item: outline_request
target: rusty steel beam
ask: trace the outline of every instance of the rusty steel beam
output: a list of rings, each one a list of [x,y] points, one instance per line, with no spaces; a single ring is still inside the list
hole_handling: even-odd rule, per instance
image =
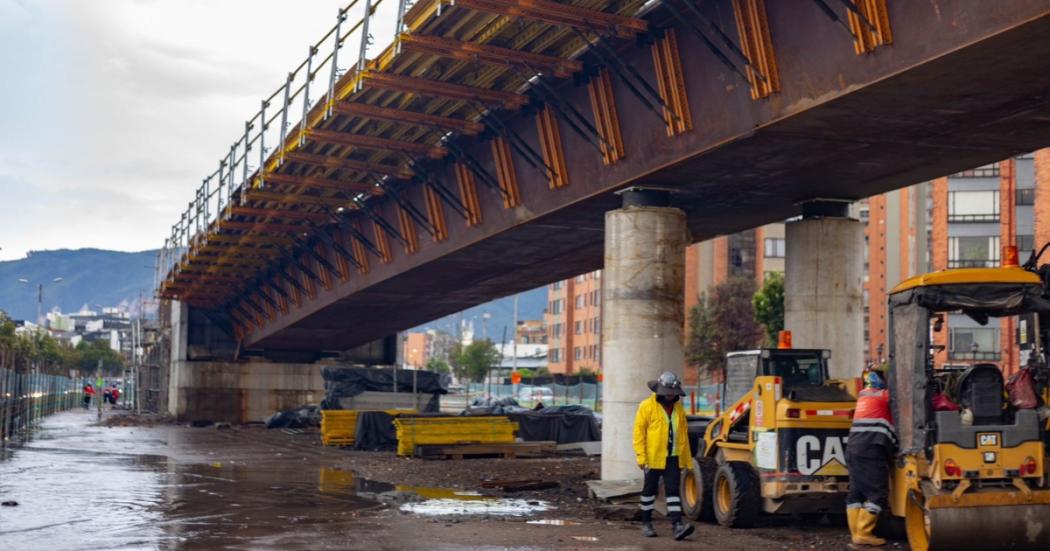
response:
[[[298,176],[274,173],[266,175],[263,180],[268,184],[283,184],[311,188],[340,190],[354,192],[371,192],[375,189],[374,185],[358,182],[311,176]]]
[[[241,206],[234,206],[229,209],[230,214],[243,216],[266,217],[281,218],[289,220],[299,220],[317,223],[329,220],[328,215],[321,213],[269,208],[256,208]]]
[[[468,135],[476,135],[485,129],[483,124],[471,121],[404,110],[348,101],[335,103],[333,110],[337,113],[351,116],[390,121],[456,131]]]
[[[285,204],[296,205],[308,204],[313,205],[324,205],[332,207],[349,207],[352,202],[350,199],[314,196],[299,194],[279,193],[267,191],[255,190],[247,190],[247,196],[248,200],[270,202]]]
[[[256,231],[284,233],[298,233],[308,231],[313,227],[305,225],[279,224],[275,223],[253,222],[220,221],[220,229]]]
[[[527,96],[516,93],[414,77],[367,71],[361,77],[364,84],[369,87],[403,92],[427,96],[434,96],[463,101],[471,101],[486,104],[497,104],[509,109],[516,110],[527,104],[529,100]]]
[[[582,30],[589,30],[603,34],[631,38],[648,30],[648,24],[645,20],[606,12],[567,5],[545,0],[455,0],[454,5],[462,8],[511,17],[518,17],[540,21],[552,24],[571,26]]]
[[[415,174],[411,169],[388,164],[359,161],[330,156],[295,151],[285,153],[285,161],[324,167],[324,168],[335,169],[351,170],[390,176],[406,179]],[[340,104],[336,104],[337,111]]]
[[[400,36],[400,44],[405,51],[425,53],[462,61],[479,62],[506,67],[515,66],[523,66],[551,72],[555,76],[566,79],[582,69],[582,62],[569,59],[483,44],[461,41],[437,36],[405,33]]]
[[[399,152],[409,154],[424,155],[436,159],[443,158],[447,153],[446,148],[423,143],[407,141],[334,131],[312,129],[307,132],[306,136],[308,140],[319,142],[350,146],[369,149]]]

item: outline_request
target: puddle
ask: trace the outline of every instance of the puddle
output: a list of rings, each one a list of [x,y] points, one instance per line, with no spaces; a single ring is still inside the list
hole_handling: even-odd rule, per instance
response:
[[[400,507],[400,511],[427,516],[450,516],[481,515],[519,517],[554,509],[548,502],[520,499],[494,498],[483,498],[473,500],[449,499],[430,499],[419,502],[405,503]]]

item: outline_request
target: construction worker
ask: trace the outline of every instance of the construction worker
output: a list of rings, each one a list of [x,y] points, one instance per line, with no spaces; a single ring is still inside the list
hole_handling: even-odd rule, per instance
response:
[[[672,522],[674,540],[682,540],[693,532],[693,525],[682,522],[682,512],[679,491],[681,470],[691,466],[691,458],[686,417],[679,399],[685,395],[677,376],[667,371],[656,380],[647,382],[653,394],[639,404],[633,430],[633,444],[638,464],[644,473],[644,480],[641,498],[641,507],[643,519],[643,536],[648,537],[658,536],[652,524],[652,514],[661,478],[664,484],[668,516]]]
[[[863,375],[864,387],[859,394],[847,443],[846,458],[850,481],[850,486],[846,501],[848,523],[854,547],[885,545],[885,540],[874,535],[874,531],[879,515],[887,501],[889,481],[889,465],[897,449],[897,440],[890,408],[889,394],[882,375],[874,370],[869,370]]]

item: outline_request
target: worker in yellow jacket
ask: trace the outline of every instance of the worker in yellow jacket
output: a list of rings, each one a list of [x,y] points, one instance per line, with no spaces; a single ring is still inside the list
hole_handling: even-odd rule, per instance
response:
[[[675,540],[682,540],[693,532],[693,525],[682,522],[682,512],[679,492],[681,471],[691,466],[691,454],[688,439],[687,419],[679,399],[685,395],[678,377],[670,372],[664,372],[658,379],[647,383],[653,394],[639,405],[633,429],[633,445],[638,464],[644,473],[641,507],[643,519],[643,535],[648,538],[657,536],[652,524],[652,514],[661,478],[664,483],[668,515],[673,524],[673,535]]]

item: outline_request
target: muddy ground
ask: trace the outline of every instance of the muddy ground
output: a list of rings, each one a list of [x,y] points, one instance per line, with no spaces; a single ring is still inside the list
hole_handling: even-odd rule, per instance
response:
[[[669,547],[727,549],[844,549],[848,540],[845,526],[791,519],[769,520],[754,530],[729,530],[701,523],[688,542],[672,542],[666,521],[657,523],[664,538],[642,540],[637,523],[624,520],[589,500],[583,481],[598,477],[598,458],[421,460],[398,458],[392,453],[355,451],[321,446],[316,431],[270,430],[257,426],[192,428],[156,418],[118,419],[113,412],[98,426],[93,414],[76,410],[46,418],[32,441],[7,453],[0,463],[0,501],[15,500],[18,506],[0,508],[0,548],[57,551],[81,549],[450,549],[663,549]],[[508,493],[482,487],[486,480],[554,479],[559,487],[540,491]]]

